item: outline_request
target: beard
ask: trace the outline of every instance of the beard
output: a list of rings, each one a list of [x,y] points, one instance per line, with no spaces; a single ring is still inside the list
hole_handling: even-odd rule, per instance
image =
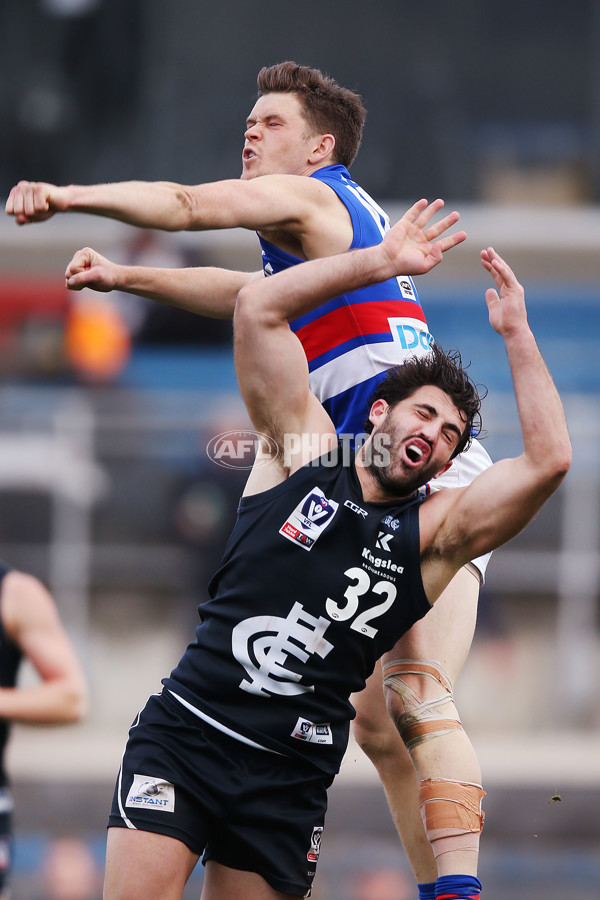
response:
[[[374,434],[388,435],[386,445],[390,459],[387,464],[383,464],[381,458],[371,453],[371,457],[365,467],[384,492],[391,497],[408,497],[435,477],[440,472],[440,465],[430,461],[416,469],[409,466],[402,459],[400,447],[407,436],[400,436],[398,427],[389,426]]]
[[[425,466],[417,471],[410,469],[400,460],[396,465],[393,459],[388,466],[378,465],[372,461],[366,468],[387,495],[401,498],[409,496],[426,484],[438,473],[438,468],[432,465]]]

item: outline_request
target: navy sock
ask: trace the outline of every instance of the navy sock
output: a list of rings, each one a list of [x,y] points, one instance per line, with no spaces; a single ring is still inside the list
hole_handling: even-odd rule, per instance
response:
[[[418,884],[418,900],[435,900],[435,896],[436,882],[431,882],[429,883],[422,883]]]
[[[451,875],[447,876],[439,876],[436,882],[435,896],[436,900],[479,900],[481,888],[481,882],[476,877],[467,875]]]

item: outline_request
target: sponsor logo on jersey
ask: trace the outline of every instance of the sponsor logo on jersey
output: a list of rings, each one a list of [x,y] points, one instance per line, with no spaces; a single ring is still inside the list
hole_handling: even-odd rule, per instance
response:
[[[388,533],[380,531],[377,538],[376,543],[376,549],[380,549],[385,551],[389,553],[391,550],[389,545],[394,536],[393,534]]]
[[[403,573],[404,567],[394,563],[391,559],[375,556],[368,547],[364,547],[362,553],[362,558],[366,560],[378,571],[386,570],[389,572]],[[385,548],[389,551],[389,548]]]
[[[175,789],[173,784],[163,779],[135,773],[133,782],[128,794],[125,806],[138,808],[143,807],[156,809],[168,812],[174,812],[175,806]]]
[[[406,318],[398,317],[389,317],[388,320],[390,330],[395,342],[399,343],[402,349],[406,351],[423,352],[429,350],[434,343],[434,339],[424,323],[416,319],[407,320]]]
[[[311,837],[310,848],[307,855],[308,862],[316,862],[319,857],[321,846],[323,827],[313,827],[313,832]]]
[[[245,669],[248,677],[240,683],[239,688],[253,694],[267,696],[273,695],[291,696],[314,691],[314,685],[300,684],[302,675],[286,666],[291,658],[305,664],[311,655],[315,653],[323,659],[333,649],[333,645],[323,637],[331,623],[326,617],[316,617],[305,611],[301,604],[296,601],[286,618],[268,615],[251,617],[237,624],[232,631],[232,651],[235,658]]]
[[[401,294],[404,299],[415,300],[415,291],[411,281],[407,276],[397,276],[397,282],[400,289]]]
[[[331,522],[339,506],[337,502],[326,498],[323,492],[319,487],[315,487],[302,499],[280,529],[279,533],[289,540],[294,542],[309,551],[325,529]]]
[[[357,514],[365,518],[369,515],[367,512],[352,501],[348,499],[344,501],[344,507],[348,508]]]
[[[311,743],[332,745],[333,739],[330,723],[315,724],[308,720],[299,718],[291,734],[292,738]]]

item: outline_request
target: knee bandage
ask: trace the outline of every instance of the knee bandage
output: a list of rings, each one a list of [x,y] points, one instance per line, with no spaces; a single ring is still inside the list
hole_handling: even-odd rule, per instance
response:
[[[444,853],[459,850],[478,851],[480,834],[484,823],[484,815],[481,805],[485,792],[480,785],[455,781],[447,779],[430,779],[420,782],[419,798],[423,823],[428,839],[431,844],[436,859]]]
[[[408,750],[423,742],[462,728],[459,716],[454,703],[451,681],[441,667],[433,661],[418,661],[401,659],[393,661],[383,666],[383,681],[384,687],[391,689],[401,697],[404,711],[401,715],[395,718],[396,725]],[[426,676],[438,682],[443,689],[443,694],[428,700],[423,700],[401,677],[408,674]]]

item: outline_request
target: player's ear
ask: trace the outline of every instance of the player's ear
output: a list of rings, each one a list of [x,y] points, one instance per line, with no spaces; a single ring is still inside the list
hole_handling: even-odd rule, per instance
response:
[[[369,414],[369,420],[375,427],[380,424],[385,418],[389,409],[389,404],[382,398],[378,398],[372,405]]]
[[[309,163],[312,165],[320,163],[326,159],[333,153],[335,146],[335,137],[331,134],[324,134],[316,136],[314,143],[312,152],[309,157]]]

